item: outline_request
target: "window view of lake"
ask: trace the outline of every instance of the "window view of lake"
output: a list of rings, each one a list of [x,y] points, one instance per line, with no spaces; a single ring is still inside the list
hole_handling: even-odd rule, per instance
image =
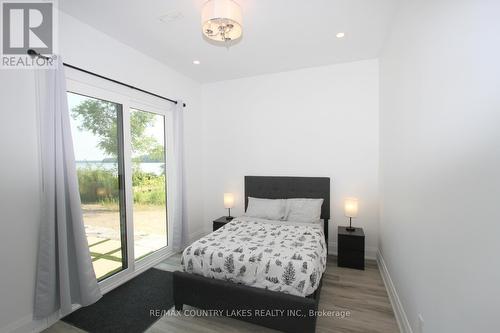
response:
[[[82,211],[86,234],[95,273],[98,279],[102,279],[126,268],[127,264],[124,256],[125,244],[121,236],[124,223],[119,212],[124,211],[122,195],[120,189],[118,173],[119,173],[118,163],[103,163],[99,165],[88,163],[77,163],[77,172]],[[75,160],[89,161],[118,160],[122,158],[118,144],[120,134],[116,129],[121,126],[122,108],[120,104],[109,102],[72,93],[68,93],[68,102],[71,118],[71,126],[75,156]]]
[[[84,224],[94,269],[99,281],[126,268],[131,254],[127,249],[126,244],[133,244],[134,254],[133,259],[138,260],[162,248],[167,246],[166,173],[165,116],[133,109],[123,111],[121,104],[68,92],[68,102],[71,118],[71,126]],[[132,177],[132,188],[126,189],[133,194],[133,217],[125,214],[125,186],[124,176]],[[123,162],[124,138],[123,131],[129,131],[132,169],[125,173]],[[123,115],[128,112],[130,116],[130,128],[123,128]],[[133,229],[133,239],[126,239],[126,226],[127,222]]]
[[[116,171],[119,165],[115,162],[90,161],[76,161],[77,168],[100,168],[111,171]],[[164,163],[154,162],[143,162],[139,163],[135,163],[142,172],[151,173],[156,175],[160,175],[164,173]]]

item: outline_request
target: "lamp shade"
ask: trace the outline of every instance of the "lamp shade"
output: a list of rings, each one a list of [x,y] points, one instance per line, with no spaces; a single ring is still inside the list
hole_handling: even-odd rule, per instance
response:
[[[231,193],[224,193],[224,208],[233,208],[234,204],[234,195]]]
[[[204,35],[210,39],[218,41],[226,41],[235,40],[241,37],[242,33],[242,15],[240,6],[232,0],[209,0],[203,6],[201,18],[201,22]]]
[[[344,206],[345,216],[348,217],[354,218],[357,217],[358,213],[358,200],[354,198],[347,198],[346,200],[345,198]]]

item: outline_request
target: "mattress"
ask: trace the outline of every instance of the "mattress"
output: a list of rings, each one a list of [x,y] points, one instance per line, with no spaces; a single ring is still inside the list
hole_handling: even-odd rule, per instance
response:
[[[322,225],[318,223],[293,223],[285,221],[275,221],[244,217],[234,219],[218,230],[194,242],[183,251],[181,263],[185,272],[201,275],[210,278],[225,280],[250,286],[304,297],[313,293],[317,287],[326,267],[326,245]]]

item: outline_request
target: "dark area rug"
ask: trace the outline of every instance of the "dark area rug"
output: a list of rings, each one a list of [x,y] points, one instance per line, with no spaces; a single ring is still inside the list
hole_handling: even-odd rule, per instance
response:
[[[72,325],[91,333],[136,333],[143,332],[161,317],[151,315],[151,310],[169,310],[173,305],[172,273],[152,268],[103,296],[99,301],[92,305],[80,309],[63,318],[62,320]]]

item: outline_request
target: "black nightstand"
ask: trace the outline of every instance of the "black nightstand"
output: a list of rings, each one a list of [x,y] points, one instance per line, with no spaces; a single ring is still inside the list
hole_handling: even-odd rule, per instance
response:
[[[340,226],[338,228],[338,266],[359,269],[364,270],[365,241],[365,236],[364,232],[362,228],[355,228],[355,231],[350,232],[346,230],[346,227]]]
[[[227,223],[232,221],[232,219],[228,220],[227,221],[226,216],[223,216],[213,221],[213,231],[215,231],[220,228],[224,226]]]

